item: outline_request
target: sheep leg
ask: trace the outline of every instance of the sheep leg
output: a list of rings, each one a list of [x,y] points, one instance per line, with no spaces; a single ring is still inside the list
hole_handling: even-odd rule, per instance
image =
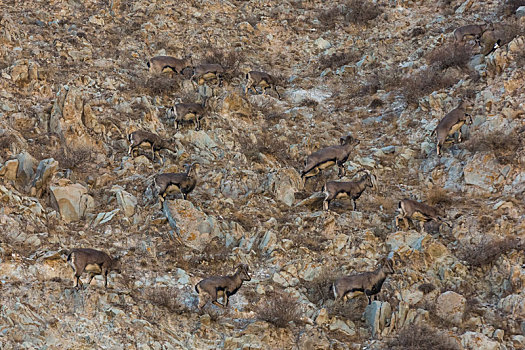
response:
[[[281,100],[281,96],[277,90],[276,86],[275,87],[274,85],[273,90],[277,93],[279,100]]]
[[[345,164],[337,162],[337,167],[338,165],[339,169],[338,175],[339,177],[347,175],[346,174],[346,170],[344,166],[343,165]],[[341,174],[342,172],[342,176]]]
[[[403,217],[403,222],[407,230],[408,229],[409,229],[410,226],[409,225],[408,219],[405,217]]]
[[[223,294],[223,307],[227,307],[229,301],[228,296],[226,291],[224,291]]]
[[[93,278],[94,278],[95,274],[95,273],[90,272],[89,275],[88,281],[87,284],[90,285]]]
[[[461,129],[459,129],[458,132],[458,142],[462,142],[462,136]]]
[[[201,309],[204,307],[204,306],[208,301],[210,297],[208,294],[204,293],[199,293],[199,299],[198,308]]]
[[[155,160],[155,155],[154,146],[152,143],[151,149],[153,161]]]
[[[353,207],[353,211],[356,211],[357,207],[356,206],[356,200],[352,198]]]
[[[323,208],[326,212],[327,210],[328,212],[329,208],[330,201],[329,201],[325,199],[323,202]]]
[[[82,287],[83,285],[83,284],[80,278],[80,274],[78,274],[75,272],[74,274],[75,284],[74,288],[78,289]]]
[[[399,220],[400,218],[403,219],[403,216],[400,214],[396,216],[395,219],[395,224],[396,228],[399,228]]]
[[[132,150],[132,146],[130,143],[128,150],[128,155],[131,155]]]

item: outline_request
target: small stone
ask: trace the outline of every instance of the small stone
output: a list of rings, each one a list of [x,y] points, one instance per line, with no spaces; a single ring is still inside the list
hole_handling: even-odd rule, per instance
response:
[[[324,308],[322,308],[319,313],[315,321],[318,325],[322,325],[328,323],[329,321],[329,316],[327,310]]]
[[[520,6],[516,11],[516,15],[519,19],[520,18],[525,16],[525,6]]]
[[[325,50],[331,47],[332,46],[330,42],[322,38],[318,38],[320,39],[315,40],[314,44],[320,49],[323,50]]]

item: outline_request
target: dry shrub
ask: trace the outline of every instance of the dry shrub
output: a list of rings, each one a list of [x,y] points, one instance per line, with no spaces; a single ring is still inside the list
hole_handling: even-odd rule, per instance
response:
[[[3,149],[10,148],[11,145],[17,141],[15,136],[14,136],[10,134],[2,134],[4,135],[0,135],[0,149]]]
[[[170,96],[179,90],[181,84],[180,80],[180,76],[175,73],[170,77],[168,73],[162,73],[164,74],[155,75],[145,79],[141,80],[142,85],[140,90],[150,95],[166,95]]]
[[[418,350],[422,349],[431,350],[460,350],[460,347],[458,343],[444,333],[438,330],[425,325],[410,325],[403,328],[396,338],[389,342],[388,349],[393,350]]]
[[[444,70],[451,67],[455,67],[462,68],[466,67],[469,62],[472,55],[472,47],[465,43],[452,43],[450,44],[446,44],[435,49],[428,54],[426,58],[427,62],[431,65],[439,69]]]
[[[518,157],[518,149],[521,145],[521,140],[517,133],[513,132],[506,134],[502,131],[495,131],[491,133],[482,135],[480,134],[474,136],[465,143],[465,148],[472,152],[494,152],[495,157],[500,163],[505,164],[514,163]]]
[[[367,304],[366,298],[362,297],[358,297],[344,302],[334,302],[331,306],[327,307],[327,311],[330,316],[336,316],[356,322],[360,322],[363,311],[365,307],[364,305]]]
[[[523,246],[519,239],[514,237],[507,237],[502,239],[491,239],[487,241],[484,241],[478,244],[474,244],[465,246],[460,250],[459,255],[461,259],[467,262],[467,264],[473,267],[480,267],[494,262],[502,255],[514,249],[523,250]]]
[[[376,108],[384,106],[384,102],[380,99],[378,98],[374,98],[369,105],[369,108],[376,109]]]
[[[202,63],[205,64],[219,64],[227,70],[231,70],[233,75],[235,70],[236,70],[240,63],[244,61],[244,53],[232,50],[224,51],[220,49],[212,47],[205,49],[207,52]]]
[[[187,306],[177,301],[177,296],[180,295],[180,290],[176,288],[172,287],[153,287],[145,290],[143,294],[145,299],[155,305],[159,306],[164,307],[170,311],[179,314],[187,313],[191,311]]]
[[[353,62],[357,60],[361,55],[357,52],[344,52],[340,53],[335,53],[331,55],[326,55],[321,57],[319,61],[318,66],[321,71],[329,68],[334,69]]]
[[[229,260],[231,249],[232,248],[226,247],[225,243],[218,238],[214,238],[204,249],[200,254],[192,254],[191,258],[187,261],[179,261],[180,267],[186,270],[197,267],[201,268],[205,266],[208,266],[207,272],[211,273],[224,274],[229,268],[224,266]],[[229,269],[233,270],[233,266]]]
[[[379,90],[384,90],[388,91],[400,87],[403,81],[401,72],[397,69],[383,70],[385,69],[376,69],[368,78],[365,84],[361,89],[360,94],[362,95],[371,94],[375,94]]]
[[[295,322],[299,321],[302,312],[298,301],[289,295],[283,292],[275,292],[267,295],[267,300],[260,305],[257,310],[257,318],[270,323],[279,328],[284,328],[288,326],[290,322]]]
[[[327,30],[335,28],[335,24],[339,22],[338,18],[342,15],[342,12],[340,8],[336,6],[337,7],[330,8],[326,10],[321,12],[318,17],[318,18],[321,23]]]
[[[345,5],[345,21],[354,24],[363,24],[369,21],[374,19],[382,13],[382,10],[375,4],[369,1],[365,0],[349,0]]]
[[[302,101],[301,102],[301,106],[312,108],[314,108],[319,104],[316,100],[308,98],[307,98]]]
[[[431,205],[437,205],[439,204],[448,205],[452,204],[452,200],[450,197],[450,193],[446,190],[440,187],[435,186],[428,192],[427,197],[427,202]]]
[[[423,35],[425,33],[425,29],[419,26],[417,26],[411,30],[409,34],[411,37],[415,37]]]
[[[514,15],[517,9],[521,6],[525,6],[525,0],[507,0],[500,6],[499,13],[508,16]]]
[[[418,287],[418,291],[419,290],[425,294],[427,294],[431,292],[437,288],[431,283],[423,283]]]
[[[72,148],[62,147],[53,154],[53,158],[58,162],[61,168],[66,169],[70,169],[72,170],[82,165],[91,161],[93,156],[93,148],[85,146],[84,147]]]
[[[402,92],[403,92],[407,102],[411,104],[417,104],[420,98],[433,92],[434,91],[451,86],[459,80],[453,73],[445,73],[433,67],[430,68],[424,69],[417,72],[406,78],[402,79]]]
[[[336,275],[332,269],[324,269],[318,276],[311,281],[305,281],[304,284],[307,290],[307,298],[313,303],[319,306],[323,305],[326,301],[334,298],[332,289],[332,285],[336,279]]]

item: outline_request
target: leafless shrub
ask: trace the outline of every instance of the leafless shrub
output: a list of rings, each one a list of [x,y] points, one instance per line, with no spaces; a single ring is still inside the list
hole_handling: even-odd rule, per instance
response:
[[[330,68],[334,69],[353,62],[357,60],[360,55],[358,52],[350,51],[345,51],[347,52],[335,53],[331,55],[327,55],[323,56],[319,59],[318,66],[321,71]]]
[[[382,9],[375,4],[370,1],[366,0],[349,0],[345,5],[345,21],[354,24],[364,24],[371,20],[375,19],[377,17],[382,13]]]
[[[376,98],[375,97],[369,105],[369,108],[371,108],[375,109],[384,105],[384,102],[380,99]]]
[[[451,86],[459,80],[454,74],[448,73],[444,73],[440,70],[433,67],[421,70],[403,79],[401,86],[403,86],[402,92],[403,92],[407,102],[411,104],[417,104],[420,98],[433,92],[434,91]]]
[[[400,87],[403,80],[402,75],[400,71],[396,69],[384,70],[386,69],[376,69],[368,78],[365,84],[360,90],[361,95],[371,94],[375,94],[379,90],[384,90],[388,91]]]
[[[495,131],[488,134],[478,134],[474,136],[465,143],[465,148],[472,152],[488,152],[492,151],[500,163],[505,164],[514,163],[518,157],[518,153],[517,151],[521,145],[521,139],[517,133],[513,132],[506,134],[502,131]]]
[[[425,33],[425,29],[419,26],[417,26],[411,30],[409,34],[411,37],[415,37],[423,35]]]
[[[437,288],[431,283],[423,283],[418,287],[418,291],[419,290],[425,294],[427,294],[431,292]]]
[[[284,328],[288,326],[290,322],[296,322],[300,320],[301,312],[299,303],[291,296],[283,292],[275,292],[268,295],[266,301],[259,306],[257,310],[257,318],[270,323],[279,328]]]
[[[206,266],[210,268],[206,272],[222,275],[224,271],[224,266],[229,260],[231,248],[226,247],[225,243],[218,238],[214,238],[204,249],[200,254],[193,254],[190,259],[183,261],[178,259],[179,267],[185,269],[193,269],[197,266],[201,267]]]
[[[366,298],[357,298],[343,302],[336,302],[331,305],[327,307],[327,311],[330,316],[337,316],[343,318],[348,319],[354,322],[359,322],[361,318],[362,313],[366,303],[367,303]]]
[[[436,186],[434,186],[427,194],[427,201],[430,205],[434,206],[439,204],[448,205],[452,203],[452,201],[450,197],[450,193],[446,190],[440,187]]]
[[[466,67],[469,62],[472,55],[472,47],[465,43],[453,43],[449,44],[446,44],[435,49],[428,54],[426,58],[427,62],[440,70],[444,70],[451,67],[455,67],[462,68]]]
[[[443,333],[426,325],[411,325],[403,328],[396,338],[389,342],[388,347],[391,350],[417,350],[421,349],[436,350],[459,350],[460,348],[458,343]]]
[[[169,95],[176,92],[180,89],[180,79],[178,75],[174,75],[171,77],[166,74],[162,74],[160,75],[156,75],[143,80],[143,84],[142,87],[143,91],[148,93],[151,95]]]
[[[508,0],[501,4],[498,12],[503,15],[508,16],[514,15],[517,9],[521,6],[525,6],[525,0]]]
[[[219,64],[227,70],[235,70],[240,63],[244,61],[244,53],[232,50],[225,51],[217,48],[212,47],[208,47],[207,52],[204,59],[201,63],[206,64]]]
[[[177,296],[180,295],[180,291],[173,287],[152,287],[154,288],[149,288],[144,291],[144,298],[153,304],[159,306],[163,307],[170,311],[179,314],[187,313],[191,311],[187,306],[181,303],[177,300]]]
[[[310,108],[314,108],[319,104],[316,100],[308,98],[306,98],[301,102],[301,106],[310,107]]]
[[[477,244],[464,246],[459,253],[460,258],[465,261],[472,267],[480,267],[491,263],[497,260],[501,255],[505,254],[514,249],[518,249],[523,250],[523,246],[518,238],[512,237],[506,237],[502,239],[491,239]]]
[[[341,8],[337,7],[330,8],[321,12],[318,17],[318,18],[321,23],[327,30],[335,28],[336,23],[338,23],[338,19],[342,14]]]
[[[311,281],[305,281],[304,284],[307,290],[307,296],[310,301],[315,304],[319,306],[323,305],[326,301],[330,299],[334,299],[332,288],[332,283],[336,280],[336,276],[334,272],[330,269],[323,269],[323,271],[315,278]]]
[[[89,163],[92,159],[93,153],[93,149],[89,147],[85,146],[85,147],[72,148],[62,147],[53,154],[53,158],[58,162],[61,168],[66,169],[70,169],[72,170],[86,163]]]
[[[4,134],[0,136],[0,149],[4,149],[9,148],[12,144],[16,142],[16,138],[12,135],[11,135]]]

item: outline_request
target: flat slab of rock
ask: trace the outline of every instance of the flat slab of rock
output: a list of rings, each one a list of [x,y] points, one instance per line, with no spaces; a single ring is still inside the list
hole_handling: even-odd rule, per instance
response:
[[[87,213],[92,211],[94,207],[94,199],[87,193],[88,191],[85,187],[79,184],[74,184],[70,181],[66,179],[61,179],[56,183],[51,185],[50,188],[59,210],[62,219],[67,222],[76,221],[83,217]]]
[[[202,251],[213,238],[220,233],[220,228],[215,218],[207,215],[201,211],[195,208],[191,202],[183,199],[177,199],[172,201],[168,201],[166,213],[170,222],[176,224],[176,230],[179,237],[183,244],[192,248]]]

